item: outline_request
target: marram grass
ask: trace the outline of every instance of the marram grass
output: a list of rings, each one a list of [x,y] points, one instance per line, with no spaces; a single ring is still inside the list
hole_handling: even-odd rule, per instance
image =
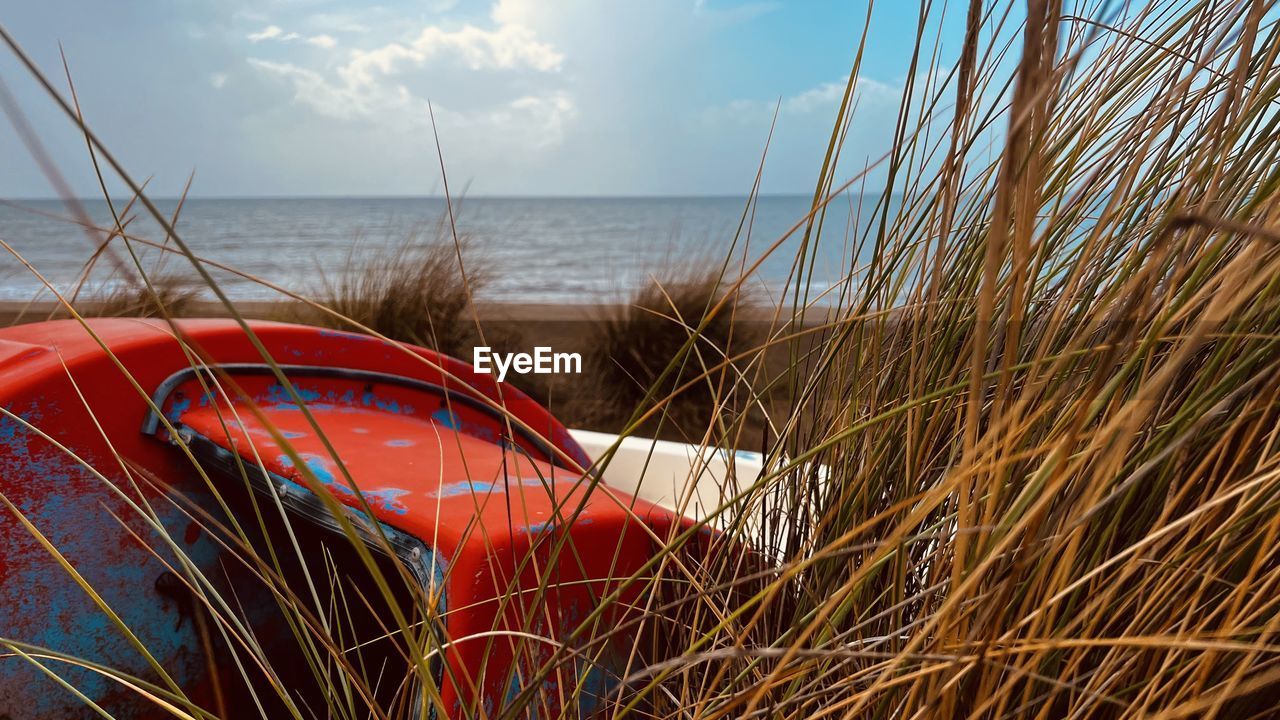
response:
[[[954,64],[942,64],[923,22],[891,151],[852,174],[843,132],[859,120],[856,65],[815,191],[813,210],[792,232],[803,239],[788,294],[769,336],[743,351],[707,352],[704,339],[733,301],[712,297],[701,312],[668,314],[684,337],[630,411],[631,428],[661,419],[694,391],[722,412],[684,433],[725,442],[763,399],[784,391],[789,410],[766,417],[768,473],[738,480],[744,491],[722,507],[724,549],[748,541],[777,566],[744,561],[739,552],[714,552],[696,564],[679,552],[689,533],[673,537],[639,580],[656,589],[639,622],[662,628],[668,645],[660,657],[637,645],[601,717],[990,718],[1248,718],[1280,715],[1280,180],[1280,41],[1274,4],[1203,1],[1130,6],[1087,3],[970,4],[964,40]],[[291,717],[404,717],[412,703],[383,687],[413,687],[350,663],[342,652],[345,617],[384,606],[403,582],[364,553],[359,559],[378,582],[319,607],[313,590],[284,583],[281,558],[248,555],[290,619],[323,703],[301,705],[284,684],[267,682],[260,706],[232,710],[195,706],[179,689],[153,679],[123,678],[164,715],[245,717],[274,708]],[[539,667],[505,707],[467,709],[470,714],[516,718],[546,707],[544,677],[575,693],[576,653],[544,651],[536,637],[503,636]],[[191,569],[177,568],[250,673],[271,677],[228,602]],[[839,241],[871,258],[834,289],[810,284],[815,244]],[[851,191],[885,196],[850,237],[827,238],[822,210]],[[382,620],[419,659],[440,653],[440,642],[414,622],[435,612],[431,597],[418,595],[411,613],[390,613]],[[0,639],[7,662],[33,662],[56,674],[57,653]],[[616,632],[591,614],[575,634],[589,653]],[[425,661],[411,662],[428,710],[439,700]],[[162,244],[204,270],[177,230],[158,217],[172,237]],[[104,168],[120,169],[68,104]],[[761,359],[764,347],[790,357],[786,373],[772,372]],[[725,263],[724,287],[757,261]],[[148,213],[156,210],[126,175]],[[119,227],[102,230],[141,243]]]

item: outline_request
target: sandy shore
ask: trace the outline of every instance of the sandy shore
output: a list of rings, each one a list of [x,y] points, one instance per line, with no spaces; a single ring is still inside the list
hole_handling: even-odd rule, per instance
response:
[[[533,352],[536,347],[549,347],[555,352],[576,353],[589,358],[599,340],[601,320],[624,313],[626,306],[611,304],[486,303],[476,305],[475,312],[484,336],[484,343],[501,352]],[[563,398],[582,395],[585,386],[580,376],[544,376],[510,377],[511,382],[547,405],[564,421],[576,427],[615,432],[620,429],[619,419],[600,415],[591,403],[566,402]],[[0,327],[70,317],[61,306],[51,302],[35,303],[0,301]],[[268,301],[244,301],[235,303],[237,311],[251,319],[287,321],[299,317],[297,304]],[[773,318],[773,309],[753,308],[747,315],[739,314],[738,320],[754,327],[750,333],[760,338],[768,337]],[[228,317],[227,309],[218,302],[197,301],[184,308],[183,317]],[[773,346],[766,354],[767,375],[786,371],[790,361],[786,346]],[[647,432],[669,439],[685,441],[680,429],[665,423],[660,429],[646,428]],[[753,431],[733,442],[742,449],[757,449],[763,434]],[[76,308],[84,315],[93,316],[93,305],[87,302]],[[469,348],[458,352],[460,359],[471,363]]]
[[[560,303],[477,303],[475,311],[481,323],[590,323],[616,315],[624,310],[625,306],[618,304]],[[15,301],[0,301],[0,327],[55,318],[70,317],[58,303],[50,301],[31,302]],[[293,303],[277,301],[250,301],[235,301],[235,308],[247,318],[279,320],[290,315],[289,310]],[[221,302],[201,300],[193,302],[184,315],[190,317],[228,317],[228,311]],[[770,322],[774,311],[760,308],[751,311],[750,316],[742,318],[762,322]],[[87,315],[92,315],[92,304],[87,303],[77,308]]]
[[[609,304],[498,303],[497,303],[481,303],[475,308],[481,320],[508,321],[568,321],[596,319],[617,311],[621,306]],[[0,326],[7,326],[20,322],[35,322],[52,317],[67,317],[66,313],[53,301],[26,302],[22,301],[0,301]],[[247,317],[258,319],[272,319],[280,317],[289,304],[278,301],[250,301],[235,302],[237,310]],[[220,302],[200,300],[193,303],[193,311],[186,313],[191,316],[224,317],[228,315],[226,308]],[[93,307],[89,303],[84,309],[89,310]]]
[[[601,319],[620,312],[622,308],[616,305],[568,304],[528,304],[489,303],[476,305],[476,314],[490,343],[531,351],[534,346],[545,345],[566,352],[583,352],[590,338],[590,328]],[[0,303],[0,327],[67,317],[68,313],[55,302],[35,303],[4,301]],[[272,301],[239,301],[235,304],[238,312],[251,319],[270,320],[288,320],[296,315],[292,304]],[[184,317],[228,317],[229,313],[221,303],[214,301],[198,301],[184,310]],[[92,305],[87,303],[76,308],[85,315],[92,315]]]
[[[514,350],[529,350],[538,345],[549,346],[558,351],[583,353],[601,319],[619,316],[627,308],[617,304],[491,303],[481,303],[476,306],[475,313],[490,343]],[[36,303],[9,301],[0,301],[0,327],[70,316],[55,302],[44,301]],[[296,304],[277,301],[236,301],[236,309],[247,318],[265,320],[289,320],[297,317]],[[219,301],[194,301],[183,313],[183,317],[229,317],[227,310]],[[749,320],[768,326],[772,318],[772,311],[760,308],[752,311]],[[77,309],[87,316],[92,316],[93,304],[85,303]]]

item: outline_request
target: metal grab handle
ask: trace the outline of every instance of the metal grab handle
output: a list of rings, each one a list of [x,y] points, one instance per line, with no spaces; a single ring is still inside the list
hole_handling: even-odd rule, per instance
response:
[[[465,391],[453,390],[435,383],[388,373],[328,366],[277,365],[278,370],[287,375],[291,373],[312,377],[325,377],[395,385],[445,397],[448,402],[461,404],[484,413],[502,425],[508,425],[502,413]],[[273,367],[257,363],[229,363],[212,366],[205,364],[184,368],[172,374],[159,384],[152,395],[152,404],[149,408],[141,430],[143,434],[153,435],[159,430],[161,417],[158,412],[175,388],[202,371],[211,374],[214,367],[228,374],[245,374],[274,376]],[[511,424],[510,428],[525,442],[537,449],[552,464],[564,467],[557,459],[553,446],[545,440],[533,435],[523,427]]]

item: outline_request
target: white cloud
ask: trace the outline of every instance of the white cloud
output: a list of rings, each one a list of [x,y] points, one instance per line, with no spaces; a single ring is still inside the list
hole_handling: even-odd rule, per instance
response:
[[[247,39],[255,43],[279,37],[283,34],[283,29],[275,25],[270,25],[260,31],[248,34]]]
[[[289,63],[284,63],[254,58],[249,58],[249,64],[261,70],[291,82],[295,90],[294,101],[310,107],[319,114],[344,120],[351,120],[371,114],[372,110],[367,101],[348,87],[334,86],[321,73]]]
[[[728,121],[755,123],[767,121],[777,107],[780,119],[819,115],[823,120],[833,120],[846,89],[847,80],[842,79],[821,84],[784,98],[777,102],[752,99],[738,99],[725,104],[705,109],[701,114],[703,122],[714,125]],[[858,106],[896,106],[901,90],[889,84],[859,75],[855,88],[854,99]]]
[[[222,89],[226,84],[229,78],[227,73],[218,72],[210,75],[210,84],[215,89]]]
[[[782,111],[789,113],[808,113],[818,109],[827,110],[837,107],[845,92],[847,84],[844,80],[822,84],[785,99],[782,105]]]
[[[284,32],[284,28],[277,26],[267,26],[260,31],[248,33],[248,41],[253,42],[261,42],[267,40],[273,40],[277,42],[293,42],[299,40],[318,47],[323,47],[327,50],[339,44],[332,35],[321,34],[303,38],[302,33],[294,32]]]
[[[247,35],[247,39],[254,43],[258,43],[269,40],[279,42],[292,42],[300,40],[312,45],[326,49],[331,49],[337,45],[337,40],[331,36],[323,33],[307,37],[295,31],[286,32],[278,25],[268,25],[264,30]]]
[[[514,124],[522,124],[533,131],[532,146],[536,148],[548,147],[560,144],[564,140],[566,125],[577,117],[577,107],[570,96],[563,92],[557,92],[544,96],[527,96],[518,98],[488,118],[488,122],[494,126],[510,126]]]
[[[516,23],[498,22],[487,28],[470,24],[449,28],[431,24],[420,28],[407,40],[351,51],[345,63],[313,66],[262,58],[249,58],[251,66],[292,86],[294,102],[328,118],[382,127],[393,132],[419,132],[429,121],[427,97],[434,101],[437,121],[442,126],[487,128],[490,133],[518,137],[532,149],[559,143],[578,111],[574,100],[557,77],[566,56],[530,29]],[[308,43],[327,49],[336,46],[337,40],[325,34],[305,38]],[[274,26],[271,38],[282,41],[289,36]]]
[[[248,61],[254,67],[290,82],[294,89],[294,101],[324,116],[345,121],[361,121],[390,126],[391,130],[408,131],[415,127],[422,129],[429,125],[430,113],[427,100],[409,93],[403,86],[382,84],[364,86],[333,83],[321,73],[292,64],[252,58]],[[567,124],[576,117],[577,109],[572,97],[561,90],[538,95],[523,95],[490,107],[473,110],[454,110],[447,104],[437,103],[434,108],[436,119],[441,126],[483,131],[493,137],[500,132],[508,140],[514,132],[526,147],[545,147],[559,143],[563,138]]]
[[[437,26],[427,26],[409,43],[393,43],[368,51],[356,51],[350,64],[341,71],[352,82],[369,82],[375,74],[394,75],[407,67],[422,67],[437,59],[453,59],[471,70],[505,70],[528,69],[543,72],[558,71],[565,57],[549,44],[539,41],[532,31],[520,25],[502,24],[493,30],[485,30],[469,24],[457,30],[445,30]]]

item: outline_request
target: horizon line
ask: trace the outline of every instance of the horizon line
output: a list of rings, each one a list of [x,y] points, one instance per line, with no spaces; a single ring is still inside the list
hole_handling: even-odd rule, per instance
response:
[[[553,194],[536,195],[502,194],[469,195],[451,198],[452,202],[459,203],[471,200],[621,200],[746,199],[751,197],[762,198],[811,198],[811,193],[798,192],[790,193],[774,193],[738,194],[648,194],[587,195]],[[389,199],[404,200],[446,200],[443,194],[389,194],[385,195],[367,194],[345,194],[285,195],[266,194],[262,195],[187,195],[186,200],[381,200]],[[63,201],[69,199],[61,196],[3,197],[7,203]],[[103,197],[99,195],[71,197],[76,201],[102,201]],[[155,200],[178,200],[182,196],[174,195],[147,195]],[[130,196],[125,194],[111,196],[111,201],[128,201]]]

